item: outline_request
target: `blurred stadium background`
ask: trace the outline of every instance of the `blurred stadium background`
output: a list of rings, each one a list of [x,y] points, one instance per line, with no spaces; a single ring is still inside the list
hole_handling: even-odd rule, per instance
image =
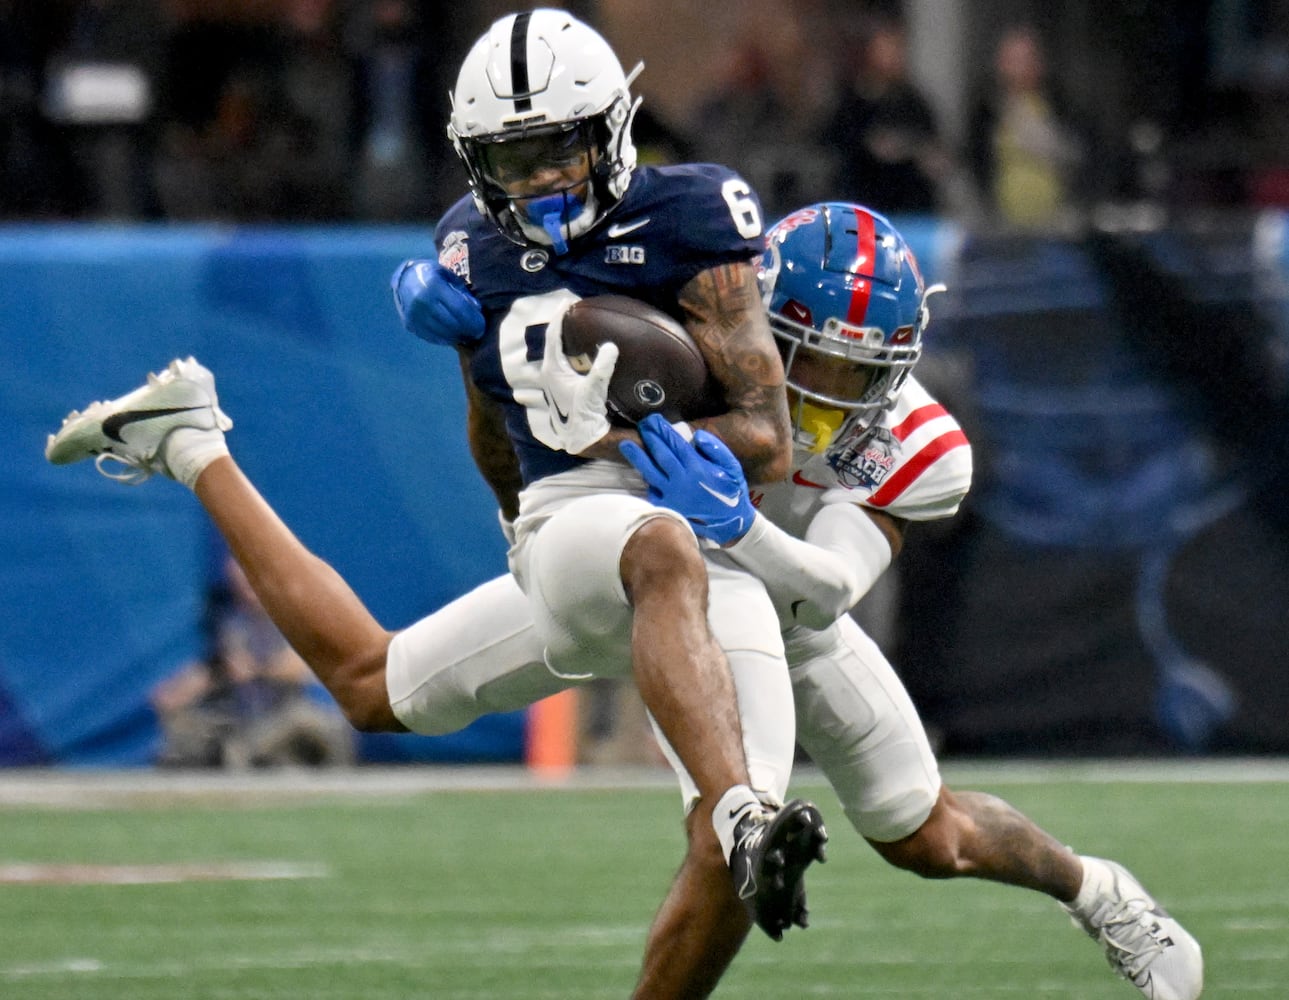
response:
[[[896,23],[907,46],[908,77],[933,110],[940,167],[929,210],[889,207],[932,280],[946,280],[921,372],[962,418],[978,449],[978,485],[954,524],[915,535],[892,582],[860,612],[892,652],[946,755],[1271,754],[1289,749],[1289,687],[1282,668],[1289,629],[1289,342],[1288,135],[1289,23],[1274,2],[1000,4],[981,13],[962,1],[748,3],[712,14],[679,2],[604,2],[567,5],[603,29],[628,65],[643,57],[641,143],[646,158],[723,158],[757,182],[768,213],[843,193],[824,125],[862,74],[858,54],[879,25]],[[148,690],[202,650],[201,610],[217,557],[199,509],[179,488],[120,489],[85,470],[48,468],[40,445],[68,407],[124,390],[173,356],[194,353],[219,373],[239,456],[303,539],[339,568],[385,623],[403,625],[505,567],[490,500],[464,450],[455,366],[399,332],[388,300],[387,277],[401,259],[427,251],[434,218],[463,188],[441,133],[444,94],[463,48],[506,4],[452,8],[411,2],[110,0],[14,3],[3,13],[5,122],[0,234],[0,427],[11,447],[1,475],[0,764],[134,767],[154,760],[159,735]],[[973,107],[1005,29],[1024,20],[1046,48],[1053,107],[1067,108],[1081,151],[1060,211],[1040,227],[1009,227],[970,180]],[[364,739],[362,761],[522,761],[528,719],[493,717],[452,738]],[[861,184],[846,195],[889,208]]]

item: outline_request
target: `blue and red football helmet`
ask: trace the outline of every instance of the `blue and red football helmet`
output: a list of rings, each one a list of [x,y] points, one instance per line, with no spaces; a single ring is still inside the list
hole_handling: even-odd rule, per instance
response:
[[[912,250],[887,218],[861,205],[836,202],[811,205],[789,214],[769,229],[758,275],[771,327],[783,353],[787,384],[797,394],[794,405],[799,436],[804,405],[845,411],[848,421],[871,425],[895,400],[922,351],[921,337],[928,319],[926,297],[944,286],[926,287]],[[794,376],[794,365],[802,351],[855,364],[854,390],[823,392]]]

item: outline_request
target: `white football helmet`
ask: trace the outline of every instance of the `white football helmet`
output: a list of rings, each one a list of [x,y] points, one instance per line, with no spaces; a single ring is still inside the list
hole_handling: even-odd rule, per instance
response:
[[[627,78],[615,53],[601,35],[563,10],[538,9],[502,17],[478,40],[463,61],[453,95],[448,134],[467,171],[475,203],[514,243],[553,246],[558,254],[567,250],[567,241],[588,231],[623,197],[637,162],[629,128],[636,109],[628,89],[642,65]],[[591,165],[589,190],[583,199],[566,190],[541,198],[512,198],[496,176],[496,161],[502,158],[560,163],[586,153]]]

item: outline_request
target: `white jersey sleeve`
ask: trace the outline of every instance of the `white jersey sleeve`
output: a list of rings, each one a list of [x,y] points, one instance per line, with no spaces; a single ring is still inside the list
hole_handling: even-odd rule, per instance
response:
[[[876,434],[861,436],[844,434],[824,454],[797,453],[797,465],[789,480],[753,491],[759,511],[772,524],[758,525],[727,551],[741,564],[764,579],[785,627],[801,625],[819,629],[846,611],[864,595],[889,564],[891,556],[886,538],[861,511],[879,510],[901,519],[923,521],[953,516],[970,486],[972,469],[971,448],[957,421],[911,377],[896,405],[884,417]]]
[[[969,489],[972,475],[971,447],[958,422],[913,378],[909,378],[894,408],[886,413],[875,434],[856,437],[843,434],[823,454],[810,456],[793,475],[795,485],[820,491],[818,504],[855,503],[907,520],[926,521],[953,516]]]
[[[783,629],[800,625],[814,630],[826,628],[861,598],[891,562],[891,549],[879,526],[855,504],[830,505],[819,511],[804,540],[792,536],[759,514],[747,534],[723,550],[745,569],[764,580]]]

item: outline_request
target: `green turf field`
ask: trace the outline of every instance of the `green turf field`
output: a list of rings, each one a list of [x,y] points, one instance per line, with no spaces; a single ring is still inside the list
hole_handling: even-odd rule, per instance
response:
[[[219,785],[204,792],[127,786],[107,792],[92,773],[48,782],[55,795],[32,794],[47,784],[28,775],[17,791],[0,771],[0,996],[17,1000],[256,1000],[260,998],[494,1000],[626,997],[632,987],[646,927],[681,853],[678,798],[671,788],[389,789],[352,796],[330,788],[308,795],[309,776],[264,786]],[[1097,949],[1045,897],[976,882],[928,883],[885,867],[845,824],[831,793],[807,776],[798,790],[815,796],[831,823],[830,859],[810,879],[812,927],[775,944],[759,935],[750,940],[716,995],[723,997],[1128,999],[1139,994],[1110,973]],[[1278,1000],[1289,995],[1289,768],[1226,765],[1210,773],[1175,765],[1161,773],[1080,765],[1070,768],[946,767],[951,784],[1000,793],[1078,849],[1123,860],[1187,924],[1205,946],[1210,1000]],[[265,878],[221,881],[234,862]]]

